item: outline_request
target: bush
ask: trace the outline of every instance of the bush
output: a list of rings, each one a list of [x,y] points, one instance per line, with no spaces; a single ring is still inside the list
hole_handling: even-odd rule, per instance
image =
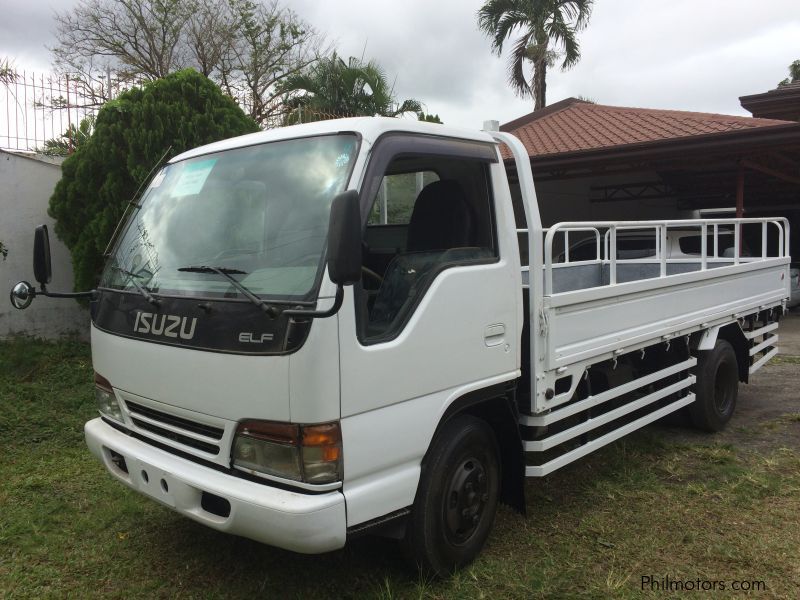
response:
[[[159,158],[171,146],[167,159],[196,146],[258,130],[256,123],[251,119],[211,81],[190,68],[126,92],[104,106],[98,113],[93,133],[62,165],[62,177],[51,196],[48,213],[56,220],[55,231],[71,251],[74,274],[74,289],[85,290],[94,287],[98,281],[104,261],[103,252],[126,206]]]

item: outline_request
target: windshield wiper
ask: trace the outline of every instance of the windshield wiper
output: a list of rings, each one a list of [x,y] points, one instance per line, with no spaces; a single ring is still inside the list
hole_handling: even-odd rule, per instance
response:
[[[147,301],[154,305],[160,305],[162,301],[154,296],[136,281],[136,278],[142,278],[143,276],[120,267],[116,266],[112,266],[112,269],[120,272],[128,276],[128,280]]]
[[[280,315],[280,311],[273,306],[268,304],[263,300],[254,295],[251,291],[233,277],[234,274],[245,275],[248,273],[239,269],[231,268],[208,266],[190,266],[176,269],[181,272],[206,273],[215,273],[225,278],[250,301],[261,308],[271,318],[275,318]]]

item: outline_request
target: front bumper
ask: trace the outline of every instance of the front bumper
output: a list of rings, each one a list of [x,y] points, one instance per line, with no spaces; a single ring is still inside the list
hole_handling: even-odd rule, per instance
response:
[[[119,431],[98,418],[86,423],[84,429],[86,442],[90,450],[105,466],[109,472],[126,485],[188,517],[215,529],[300,553],[322,553],[343,547],[346,539],[346,517],[344,496],[338,491],[316,494],[305,494],[279,489],[226,474],[163,451]],[[221,498],[230,503],[230,512],[226,517],[203,508],[204,492]],[[112,459],[112,451],[125,458],[126,473]]]

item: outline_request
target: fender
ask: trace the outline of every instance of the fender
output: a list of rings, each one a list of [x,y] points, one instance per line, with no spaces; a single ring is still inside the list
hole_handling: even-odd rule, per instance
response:
[[[711,327],[703,331],[696,346],[696,351],[709,351],[714,349],[717,339],[724,339],[731,343],[736,353],[739,372],[739,381],[746,383],[749,381],[749,370],[750,360],[749,353],[750,343],[746,338],[739,323],[735,322],[722,325]]]
[[[714,348],[720,330],[722,326],[714,326],[703,331],[696,349],[702,351],[708,351]]]
[[[519,428],[519,413],[515,399],[515,390],[502,386],[492,386],[463,396],[451,404],[437,428],[437,432],[443,423],[457,414],[466,413],[481,418],[491,426],[500,447],[502,476],[501,480],[500,501],[514,509],[522,515],[526,515],[525,486],[525,472],[524,447]]]

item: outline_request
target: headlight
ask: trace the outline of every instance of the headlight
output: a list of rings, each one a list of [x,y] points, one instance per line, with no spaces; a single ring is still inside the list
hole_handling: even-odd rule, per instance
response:
[[[119,422],[123,422],[123,418],[121,409],[113,391],[111,384],[107,379],[95,372],[94,378],[95,382],[95,395],[98,411],[104,416]]]
[[[340,424],[336,422],[319,425],[299,425],[266,421],[249,420],[239,423],[233,447],[233,466],[242,470],[270,475],[313,484],[323,484],[339,481],[342,477],[342,446]]]

